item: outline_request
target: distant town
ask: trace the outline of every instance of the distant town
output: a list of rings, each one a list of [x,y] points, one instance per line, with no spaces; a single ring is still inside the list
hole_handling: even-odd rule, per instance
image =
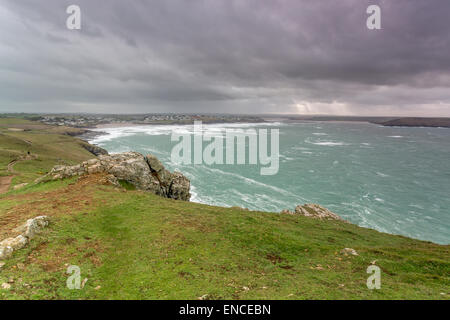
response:
[[[86,129],[98,128],[110,126],[115,126],[165,124],[191,124],[195,121],[201,121],[204,123],[255,123],[279,121],[288,122],[331,121],[352,121],[367,122],[385,126],[412,127],[435,127],[450,128],[450,118],[442,117],[408,117],[376,116],[348,116],[326,115],[309,115],[275,114],[246,115],[228,114],[187,114],[165,113],[143,114],[55,114],[4,113],[0,113],[0,118],[22,118],[40,122],[49,125]]]
[[[264,122],[264,119],[256,116],[237,115],[201,114],[154,114],[132,115],[119,115],[85,114],[50,114],[46,115],[40,115],[28,116],[27,118],[50,125],[66,126],[80,128],[91,128],[112,125],[126,125],[133,124],[137,125],[154,124],[189,124],[195,121],[201,121],[204,123],[213,123],[260,122]]]

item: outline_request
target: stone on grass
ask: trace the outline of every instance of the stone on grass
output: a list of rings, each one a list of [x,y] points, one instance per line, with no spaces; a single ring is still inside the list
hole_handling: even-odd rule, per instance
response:
[[[0,260],[4,260],[10,257],[14,251],[21,249],[26,246],[31,239],[45,227],[49,225],[49,220],[47,216],[39,216],[32,219],[28,219],[26,223],[17,228],[12,231],[20,233],[18,236],[5,239],[0,242]]]
[[[349,248],[345,248],[341,250],[341,254],[350,255],[357,256],[359,255],[356,251],[355,249]]]
[[[5,290],[7,290],[11,288],[11,284],[7,283],[2,283],[1,288]]]

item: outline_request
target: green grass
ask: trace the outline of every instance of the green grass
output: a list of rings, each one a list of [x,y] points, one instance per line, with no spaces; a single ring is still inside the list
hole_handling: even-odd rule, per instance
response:
[[[206,294],[212,299],[447,299],[449,280],[449,247],[391,235],[340,222],[321,222],[310,218],[216,207],[176,201],[137,191],[118,191],[112,187],[93,186],[91,190],[95,202],[102,203],[100,207],[76,209],[69,214],[53,218],[51,226],[33,242],[31,246],[16,253],[0,274],[0,282],[15,278],[12,289],[0,293],[0,297],[8,299],[195,299]],[[80,265],[82,279],[89,278],[82,290],[66,289],[67,265]],[[368,290],[366,286],[366,270],[373,260],[381,269],[381,290]],[[354,248],[360,256],[342,256],[339,251],[346,247]],[[29,191],[38,194],[45,184]],[[58,184],[68,186],[63,182],[52,182],[52,188],[57,188]]]
[[[131,183],[125,180],[119,180],[119,184],[126,190],[136,190],[136,187]]]
[[[304,217],[217,207],[168,199],[135,190],[126,184],[123,189],[91,183],[81,186],[82,182],[74,178],[29,186],[0,196],[0,222],[13,214],[51,215],[51,225],[25,248],[14,253],[0,272],[0,283],[12,280],[10,290],[0,290],[0,299],[195,299],[207,294],[209,299],[449,299],[450,271],[449,247],[380,232],[337,221],[320,221]],[[72,163],[91,156],[78,146],[76,139],[49,131],[37,131],[8,133],[0,155],[2,164],[26,149],[20,139],[32,141],[35,153],[41,161],[20,162],[14,168],[20,173],[15,181],[33,179],[38,173],[62,161]],[[68,265],[78,265],[81,269],[81,279],[89,279],[82,290],[71,290],[66,287]],[[381,268],[381,290],[368,290],[366,268],[374,262]],[[359,256],[346,256],[339,252],[346,247],[355,248]]]

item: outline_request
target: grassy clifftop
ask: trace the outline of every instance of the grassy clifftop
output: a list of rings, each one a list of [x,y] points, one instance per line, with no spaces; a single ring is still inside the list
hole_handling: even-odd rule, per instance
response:
[[[121,189],[102,184],[101,174],[86,177],[26,186],[21,189],[0,195],[0,240],[10,235],[10,230],[27,219],[39,215],[51,216],[51,225],[25,248],[16,252],[0,270],[0,283],[9,283],[11,288],[0,290],[0,299],[195,299],[202,297],[209,299],[448,299],[450,279],[449,247],[382,233],[337,221],[319,221],[304,217],[217,207],[172,200],[139,191]],[[79,145],[77,139],[53,132],[54,128],[44,128],[30,132],[8,131],[2,136],[8,147],[0,145],[6,160],[12,154],[20,154],[27,151],[27,147],[15,139],[25,139],[33,142],[32,153],[40,157],[22,162],[23,166],[13,166],[22,181],[28,181],[60,161],[76,162],[93,157]],[[82,280],[87,279],[82,290],[71,290],[66,287],[68,265],[80,266]],[[381,290],[370,290],[366,288],[367,267],[373,263],[381,268]],[[355,249],[359,256],[341,254],[341,250],[348,247]],[[8,166],[2,157],[0,164]],[[58,144],[60,138],[66,142]]]
[[[50,169],[56,164],[74,164],[87,159],[92,158],[92,154],[82,147],[84,143],[79,139],[71,137],[70,134],[74,134],[83,130],[73,128],[50,126],[22,119],[0,118],[0,176],[14,176],[13,185],[15,184],[32,181]]]

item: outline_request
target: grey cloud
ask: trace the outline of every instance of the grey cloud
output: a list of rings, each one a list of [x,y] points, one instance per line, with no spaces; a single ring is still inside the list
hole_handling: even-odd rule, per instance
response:
[[[320,1],[264,0],[196,0],[120,1],[80,0],[76,2],[82,8],[82,31],[70,31],[65,28],[66,7],[74,1],[48,0],[44,2],[0,0],[0,111],[24,111],[159,112],[163,111],[198,112],[294,113],[299,112],[313,113],[450,115],[450,29],[448,0],[324,0]],[[371,31],[366,28],[366,9],[369,4],[379,4],[382,10],[382,30]]]

